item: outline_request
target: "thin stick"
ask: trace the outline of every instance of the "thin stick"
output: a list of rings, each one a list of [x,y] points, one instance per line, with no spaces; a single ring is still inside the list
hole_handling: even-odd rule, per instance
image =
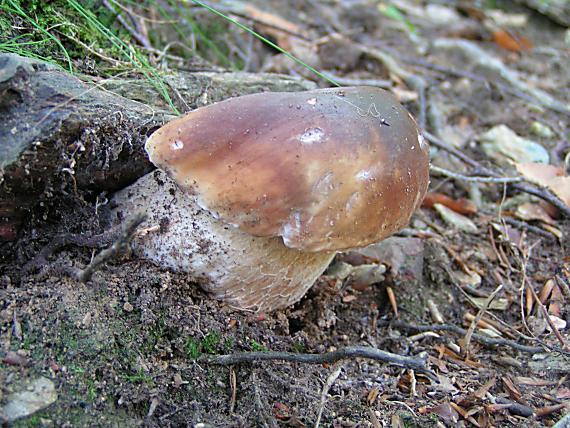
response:
[[[146,219],[146,214],[142,213],[137,213],[125,223],[123,229],[113,244],[108,248],[103,250],[98,254],[94,258],[88,266],[79,273],[78,278],[81,282],[87,282],[100,265],[114,257],[121,251],[123,250],[130,240],[135,232],[137,227]]]
[[[338,361],[333,367],[333,370],[329,376],[328,376],[324,386],[322,390],[320,399],[319,408],[315,424],[315,428],[319,428],[322,416],[323,411],[326,403],[328,393],[330,389],[339,376],[343,367],[342,361]]]
[[[229,377],[229,381],[231,389],[231,394],[229,410],[230,413],[234,413],[235,405],[237,397],[237,379],[235,371],[232,366],[231,368],[230,366]]]
[[[149,41],[147,37],[142,34],[130,25],[125,19],[120,12],[118,13],[114,8],[107,0],[103,0],[103,4],[111,13],[115,14],[116,18],[127,31],[143,46],[146,48],[153,48]],[[134,17],[132,22],[135,22]]]
[[[479,169],[483,169],[484,167],[464,153],[451,146],[445,142],[434,135],[424,130],[422,133],[425,138],[433,145],[453,155],[467,164],[475,168]]]
[[[69,276],[83,282],[87,282],[102,263],[106,262],[120,252],[130,240],[138,227],[146,218],[146,214],[142,213],[137,213],[133,217],[123,224],[115,227],[99,235],[88,237],[77,234],[69,234],[60,236],[53,239],[51,243],[44,247],[36,257],[23,268],[26,273],[45,267],[48,272]],[[95,256],[88,266],[83,269],[79,269],[71,266],[54,266],[48,262],[48,257],[53,253],[64,246],[72,244],[92,248],[102,247],[111,243],[111,247],[103,250]]]
[[[520,221],[510,217],[502,217],[502,221],[513,226],[525,229],[540,236],[550,240],[557,240],[557,237],[552,233],[533,225],[527,223],[522,221]]]
[[[523,177],[492,177],[470,176],[462,175],[434,165],[431,165],[430,168],[431,171],[444,176],[464,181],[472,182],[491,183],[510,183],[523,181]]]
[[[433,372],[426,367],[426,361],[423,359],[404,356],[377,349],[372,347],[360,346],[349,346],[330,352],[319,354],[310,354],[283,352],[241,352],[225,355],[209,356],[204,356],[197,359],[201,362],[219,365],[228,365],[244,363],[253,363],[259,361],[278,360],[310,364],[334,363],[343,359],[365,358],[399,366],[410,369],[413,369],[424,374],[437,382],[437,378]]]
[[[463,339],[462,347],[462,351],[465,357],[469,354],[469,349],[471,340],[475,329],[479,323],[484,314],[488,309],[490,305],[496,296],[502,289],[503,285],[501,284],[490,294],[475,317],[472,321]]]

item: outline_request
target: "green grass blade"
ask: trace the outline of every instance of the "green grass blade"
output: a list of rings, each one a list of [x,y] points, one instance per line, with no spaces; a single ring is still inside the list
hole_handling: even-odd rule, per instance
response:
[[[202,7],[242,29],[278,51],[290,59],[304,67],[316,75],[335,86],[341,86],[335,80],[320,72],[300,59],[296,57],[250,28],[244,25],[214,8],[198,0],[190,0],[194,3]]]
[[[7,0],[13,9],[13,11],[28,21],[32,26],[52,40],[60,47],[65,57],[68,64],[69,71],[73,73],[73,67],[71,59],[69,54],[59,39],[52,34],[44,28],[24,11],[16,1],[12,0]]]
[[[67,0],[68,4],[74,9],[90,24],[108,39],[110,43],[120,51],[145,77],[157,90],[176,114],[181,114],[173,103],[164,82],[147,60],[137,53],[137,51],[122,40],[109,29],[102,24],[92,12],[84,8],[75,0]]]

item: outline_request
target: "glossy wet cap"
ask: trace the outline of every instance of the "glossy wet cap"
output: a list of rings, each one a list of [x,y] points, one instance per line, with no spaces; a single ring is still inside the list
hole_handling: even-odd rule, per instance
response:
[[[165,171],[183,188],[196,195],[201,206],[227,222],[257,236],[281,236],[286,246],[308,251],[329,251],[365,246],[383,239],[405,226],[423,198],[429,182],[428,148],[420,134],[414,120],[389,92],[373,87],[352,87],[289,93],[262,93],[234,98],[198,109],[170,122],[155,132],[147,141],[146,148],[152,162]]]

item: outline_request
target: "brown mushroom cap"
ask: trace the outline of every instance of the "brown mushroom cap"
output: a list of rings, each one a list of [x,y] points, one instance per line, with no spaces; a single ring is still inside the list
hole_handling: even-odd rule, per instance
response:
[[[165,171],[181,186],[197,196],[200,205],[225,221],[255,236],[281,236],[286,246],[307,251],[330,251],[364,246],[382,240],[404,226],[420,203],[427,189],[429,177],[428,152],[414,120],[389,92],[371,87],[325,89],[295,93],[264,93],[238,97],[198,109],[165,125],[149,138],[146,147],[152,162]]]

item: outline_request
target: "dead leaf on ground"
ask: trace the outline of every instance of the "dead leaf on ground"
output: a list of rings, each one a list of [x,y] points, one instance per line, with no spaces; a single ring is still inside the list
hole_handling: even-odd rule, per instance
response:
[[[304,32],[298,25],[272,13],[264,11],[250,4],[246,4],[244,10],[244,14],[254,20],[257,21],[255,26],[262,32],[274,38],[279,46],[286,50],[291,50],[295,42],[299,38],[293,35],[297,34],[302,36]]]
[[[518,206],[515,212],[515,215],[522,220],[531,221],[535,220],[543,222],[549,224],[554,224],[554,221],[545,208],[539,204],[530,202],[526,202]]]
[[[520,53],[532,49],[533,46],[529,39],[514,32],[500,29],[493,32],[492,35],[493,41],[502,48],[510,51]]]
[[[531,182],[547,188],[549,189],[568,206],[570,207],[570,177],[566,176],[563,168],[539,163],[523,163],[525,164],[516,163],[515,166],[519,173],[526,179]]]
[[[446,422],[456,424],[459,419],[459,415],[457,411],[453,408],[449,402],[445,402],[436,406],[429,408],[420,409],[420,413],[427,414],[431,413],[436,414]]]
[[[464,215],[475,214],[477,211],[477,207],[474,203],[469,200],[465,198],[453,199],[446,195],[438,192],[428,192],[425,197],[422,203],[422,206],[428,208],[433,208],[435,204],[441,204],[449,208],[457,213]]]

